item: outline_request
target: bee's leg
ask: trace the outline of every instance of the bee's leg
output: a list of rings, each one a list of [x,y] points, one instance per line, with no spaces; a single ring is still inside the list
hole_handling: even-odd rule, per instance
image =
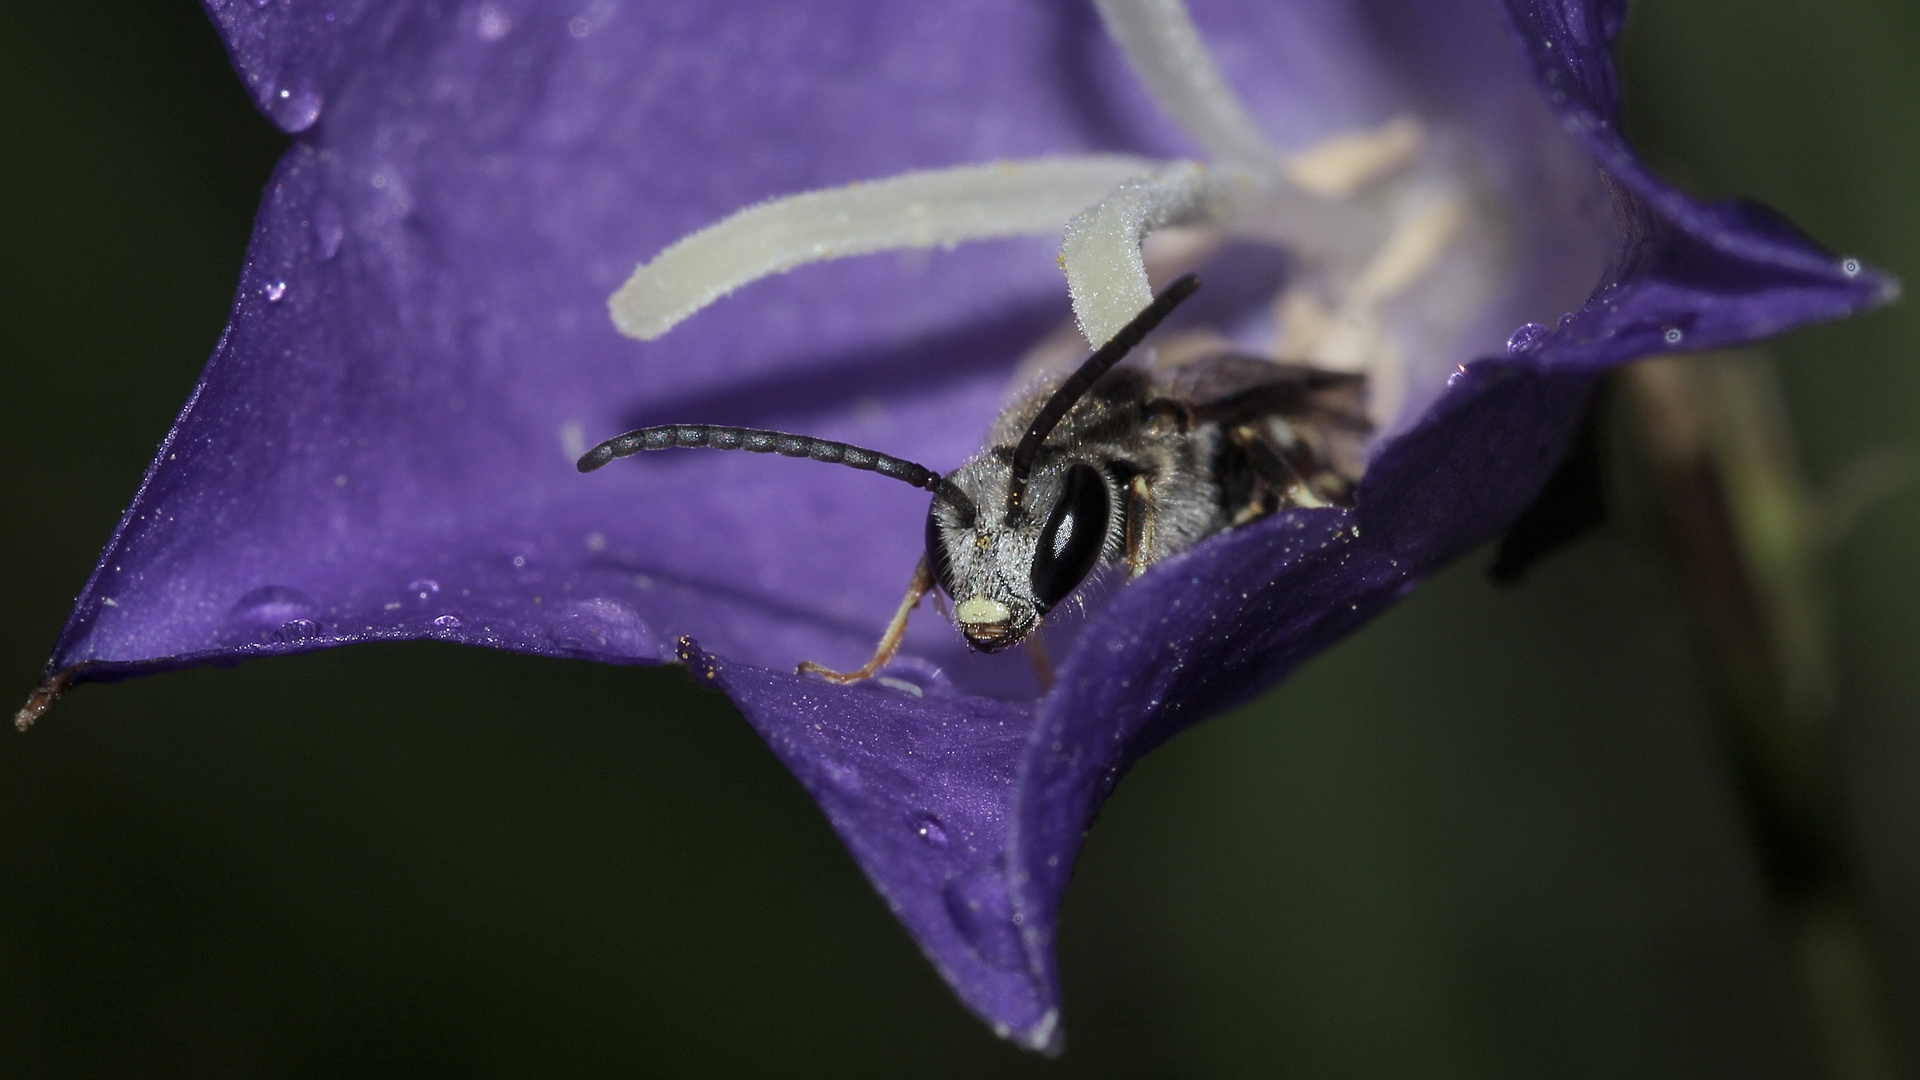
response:
[[[1308,488],[1327,505],[1351,507],[1354,503],[1354,493],[1356,486],[1353,482],[1331,470],[1321,470],[1308,484]]]
[[[796,670],[801,674],[814,673],[835,684],[846,685],[870,678],[896,655],[903,639],[911,613],[934,587],[934,579],[926,559],[922,557],[900,606],[882,637],[872,658],[862,667],[850,672],[840,672],[811,661],[803,661]]]
[[[1125,529],[1130,578],[1136,578],[1143,574],[1152,561],[1154,503],[1150,483],[1145,475],[1135,475],[1130,482],[1126,496],[1125,513]]]
[[[1024,644],[1030,661],[1037,675],[1042,693],[1051,689],[1055,681],[1055,671],[1041,634],[1035,633],[1027,637]]]

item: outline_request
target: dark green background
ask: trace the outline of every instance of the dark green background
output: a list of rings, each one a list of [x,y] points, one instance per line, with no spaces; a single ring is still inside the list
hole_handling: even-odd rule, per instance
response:
[[[1004,1046],[959,1007],[869,889],[811,804],[725,703],[681,676],[420,645],[366,648],[80,689],[29,735],[0,737],[0,1076],[790,1075],[1806,1076],[1808,1058],[1669,573],[1632,525],[1617,521],[1510,592],[1495,592],[1472,557],[1260,703],[1175,741],[1127,780],[1094,833],[1063,915],[1068,1056],[1053,1064]],[[252,110],[198,7],[186,0],[59,4],[0,4],[0,583],[0,696],[25,697],[90,565],[223,326],[258,194],[282,141]],[[1656,163],[1696,192],[1759,196],[1835,247],[1920,280],[1920,4],[1905,0],[1646,0],[1625,45],[1630,129]],[[1920,1027],[1920,498],[1908,490],[1868,515],[1835,564],[1844,734],[1854,815],[1891,945],[1903,1026]],[[1910,305],[1777,343],[1811,475],[1820,480],[1875,448],[1914,440],[1920,409],[1920,320]]]

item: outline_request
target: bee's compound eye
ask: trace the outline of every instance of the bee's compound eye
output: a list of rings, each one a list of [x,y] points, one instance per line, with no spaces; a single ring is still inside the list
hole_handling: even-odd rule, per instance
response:
[[[940,504],[936,499],[929,510],[925,529],[926,559],[940,588],[949,596],[955,595],[952,579],[951,561],[940,523],[935,512]]]
[[[1060,496],[1040,536],[1031,575],[1033,591],[1042,611],[1051,609],[1072,593],[1096,565],[1107,537],[1111,508],[1109,491],[1099,472],[1089,464],[1077,463],[1070,467]]]

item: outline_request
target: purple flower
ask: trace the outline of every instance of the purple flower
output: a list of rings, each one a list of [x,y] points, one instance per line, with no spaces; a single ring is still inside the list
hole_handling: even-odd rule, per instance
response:
[[[1825,252],[1762,208],[1694,202],[1650,175],[1621,137],[1610,47],[1625,5],[1604,0],[1195,3],[1194,21],[1257,130],[1253,150],[1175,108],[1199,145],[1157,109],[1089,8],[1040,0],[787,5],[755,0],[499,0],[461,5],[208,1],[243,76],[266,112],[297,137],[268,189],[229,329],[85,589],[50,661],[50,686],[361,641],[428,638],[623,663],[681,661],[727,694],[815,797],[873,882],[967,1004],[1007,1036],[1041,1049],[1059,1045],[1055,915],[1086,827],[1125,769],[1175,732],[1252,696],[1520,514],[1557,461],[1598,373],[1657,350],[1725,347],[1889,299],[1888,280]],[[1280,245],[1245,242],[1267,218],[1239,211],[1199,217],[1239,238],[1217,253],[1185,329],[1302,340],[1319,361],[1351,360],[1372,375],[1381,429],[1354,509],[1291,510],[1212,538],[1049,630],[1059,681],[1043,695],[1022,656],[970,656],[956,633],[923,613],[886,680],[842,688],[790,673],[803,658],[847,667],[865,658],[919,558],[925,495],[848,470],[738,454],[657,455],[583,478],[572,464],[588,443],[637,425],[691,420],[775,427],[861,443],[948,470],[979,447],[1017,363],[1069,316],[1051,238],[1013,238],[946,251],[828,263],[752,284],[644,345],[617,334],[604,303],[639,262],[744,206],[801,191],[922,170],[1061,155],[1211,156],[1213,172],[1281,176],[1301,159],[1258,160],[1258,142],[1383,154],[1386,190],[1333,199],[1361,211],[1362,259],[1345,266],[1339,242],[1303,260],[1317,216],[1278,227]],[[1415,255],[1382,260],[1397,237]]]

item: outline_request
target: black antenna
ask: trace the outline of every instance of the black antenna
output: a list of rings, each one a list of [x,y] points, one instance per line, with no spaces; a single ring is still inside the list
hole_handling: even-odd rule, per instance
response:
[[[1045,440],[1059,423],[1102,376],[1122,359],[1177,306],[1199,288],[1198,275],[1189,273],[1176,280],[1160,293],[1125,326],[1095,352],[1052,395],[1037,414],[1014,451],[1011,459],[1006,520],[1009,525],[1018,521],[1022,512],[1021,499],[1033,464]]]
[[[778,454],[839,464],[888,476],[927,490],[953,507],[962,518],[962,527],[972,526],[978,512],[971,500],[945,477],[914,462],[848,444],[768,430],[705,424],[648,426],[622,434],[599,444],[580,458],[576,466],[581,473],[594,471],[616,459],[648,451],[678,448],[706,448]]]

